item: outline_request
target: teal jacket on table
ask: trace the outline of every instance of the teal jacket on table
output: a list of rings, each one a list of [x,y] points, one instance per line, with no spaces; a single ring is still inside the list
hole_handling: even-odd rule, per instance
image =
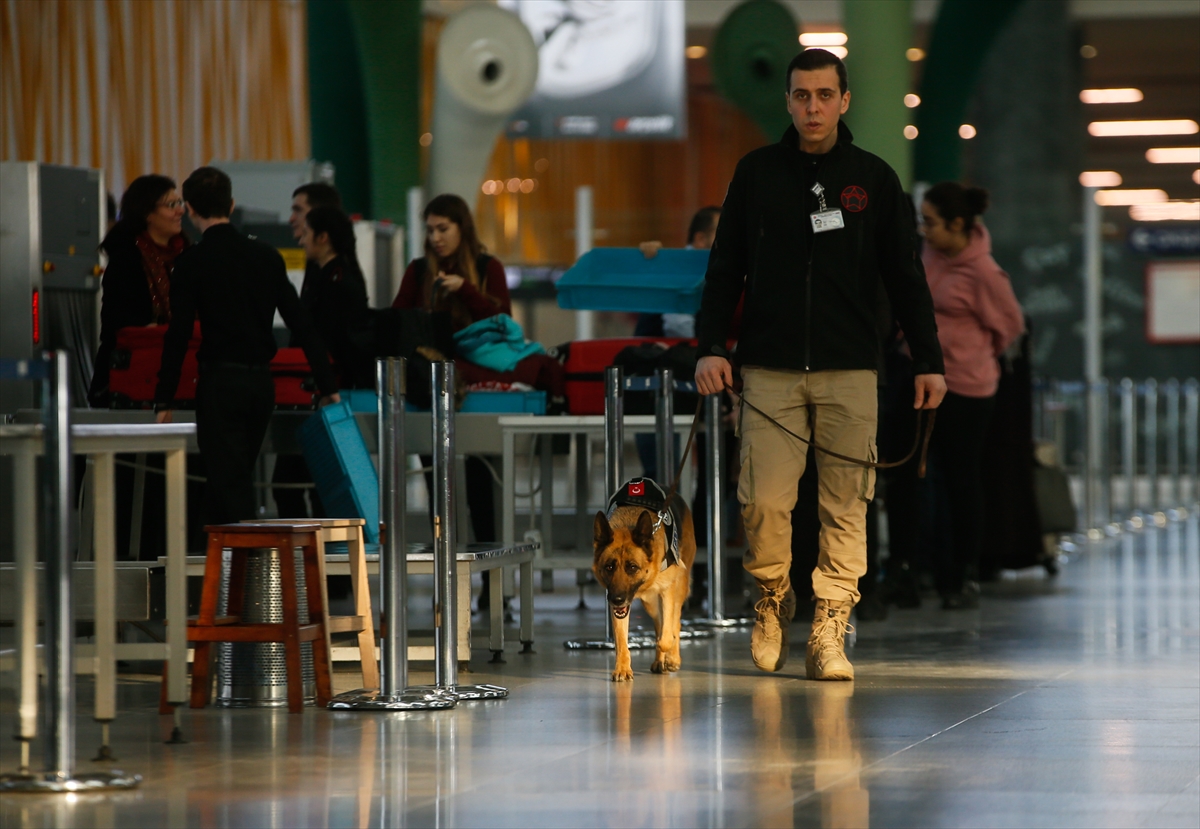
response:
[[[532,355],[546,353],[540,344],[527,341],[519,324],[506,314],[498,314],[476,322],[457,332],[454,336],[458,356],[472,363],[500,372],[512,371],[522,359]]]

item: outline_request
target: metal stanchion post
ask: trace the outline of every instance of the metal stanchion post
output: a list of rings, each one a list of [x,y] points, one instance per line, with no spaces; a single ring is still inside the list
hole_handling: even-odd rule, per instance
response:
[[[452,361],[433,362],[432,379],[433,478],[434,559],[435,682],[438,690],[463,700],[502,699],[508,696],[507,688],[491,684],[463,685],[458,683],[457,622],[457,576],[455,518],[455,459],[454,404],[455,366]]]
[[[1131,378],[1123,378],[1120,383],[1121,411],[1122,428],[1121,435],[1122,466],[1125,483],[1125,496],[1122,502],[1127,519],[1136,513],[1138,505],[1136,495],[1137,465],[1136,416],[1136,388]]]
[[[426,688],[409,688],[407,684],[407,566],[404,522],[406,510],[404,431],[404,403],[406,392],[406,362],[402,358],[379,359],[376,364],[378,439],[380,458],[380,516],[385,529],[380,559],[382,628],[386,626],[381,651],[380,689],[361,689],[338,695],[327,706],[332,709],[379,710],[423,710],[453,708],[457,703],[455,697]]]
[[[46,352],[47,372],[43,387],[43,453],[41,537],[43,541],[46,592],[44,661],[47,695],[41,708],[45,772],[41,775],[20,774],[0,776],[0,792],[55,793],[87,792],[131,789],[141,784],[142,776],[117,770],[82,774],[75,774],[75,718],[74,623],[72,585],[74,551],[72,533],[73,460],[71,438],[70,364],[67,351]]]
[[[1144,464],[1149,486],[1148,498],[1145,504],[1148,512],[1154,513],[1158,507],[1158,473],[1157,469],[1158,449],[1158,406],[1157,381],[1153,378],[1146,380],[1144,386]]]
[[[1187,460],[1188,477],[1190,481],[1189,503],[1194,504],[1200,501],[1200,433],[1200,383],[1195,379],[1188,379],[1184,385],[1185,407],[1185,449]]]
[[[1166,463],[1168,479],[1168,494],[1163,505],[1171,510],[1182,506],[1180,484],[1180,387],[1177,379],[1171,378],[1166,381],[1164,389],[1166,441]]]
[[[674,381],[672,369],[667,366],[655,370],[657,388],[655,392],[655,412],[657,472],[658,483],[665,489],[671,485],[676,470],[674,420]]]

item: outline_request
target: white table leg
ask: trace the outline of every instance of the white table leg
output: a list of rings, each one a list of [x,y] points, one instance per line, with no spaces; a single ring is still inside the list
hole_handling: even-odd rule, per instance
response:
[[[469,662],[471,642],[471,574],[469,561],[460,563],[456,561],[456,576],[458,580],[457,625],[457,656],[460,662]]]
[[[168,704],[181,705],[187,703],[187,644],[186,640],[187,606],[186,573],[186,453],[183,448],[166,453],[165,473],[166,521],[166,602],[168,665]]]
[[[19,605],[16,621],[19,672],[18,737],[26,747],[37,735],[38,695],[37,640],[38,633],[37,588],[36,566],[38,555],[38,532],[36,458],[32,452],[21,451],[13,454],[14,472],[14,501],[13,505],[16,578],[17,593]]]
[[[96,662],[95,707],[94,718],[100,722],[109,722],[116,717],[116,620],[115,547],[116,543],[114,473],[114,455],[110,453],[99,453],[91,456],[94,512],[94,586],[95,594],[94,627]]]

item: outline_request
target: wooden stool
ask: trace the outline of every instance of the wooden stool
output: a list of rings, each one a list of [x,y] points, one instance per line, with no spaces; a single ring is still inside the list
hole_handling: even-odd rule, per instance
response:
[[[306,524],[317,524],[320,528],[318,535],[318,556],[321,568],[324,605],[328,609],[325,544],[346,541],[354,607],[354,616],[329,616],[326,639],[332,653],[329,633],[356,632],[364,689],[377,690],[380,686],[380,677],[376,646],[374,620],[367,572],[363,531],[365,520],[360,518],[316,518],[310,519],[269,519],[252,523],[275,524],[294,524],[299,520]]]
[[[207,526],[208,540],[203,587],[198,619],[189,621],[187,640],[196,643],[192,672],[191,708],[204,708],[211,699],[212,642],[281,642],[285,644],[289,711],[296,713],[303,711],[303,684],[301,664],[301,642],[312,642],[317,704],[323,707],[330,701],[332,694],[323,570],[319,556],[321,527],[316,523],[299,521],[286,523],[250,523]],[[252,549],[277,548],[281,554],[280,571],[284,622],[242,624],[238,615],[216,616],[222,571],[222,551],[227,547],[232,553],[226,608],[240,610],[243,605],[247,552]],[[296,547],[302,548],[309,619],[299,619],[297,583],[293,556]]]

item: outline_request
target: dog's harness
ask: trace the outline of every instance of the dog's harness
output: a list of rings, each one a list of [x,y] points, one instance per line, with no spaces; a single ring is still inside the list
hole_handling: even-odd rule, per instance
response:
[[[657,534],[660,528],[666,527],[670,529],[665,540],[666,551],[660,569],[664,570],[669,566],[681,563],[680,549],[681,525],[686,505],[682,497],[676,492],[666,493],[654,480],[647,478],[634,478],[621,487],[608,501],[607,516],[610,520],[617,507],[642,507],[656,514],[652,535]]]

